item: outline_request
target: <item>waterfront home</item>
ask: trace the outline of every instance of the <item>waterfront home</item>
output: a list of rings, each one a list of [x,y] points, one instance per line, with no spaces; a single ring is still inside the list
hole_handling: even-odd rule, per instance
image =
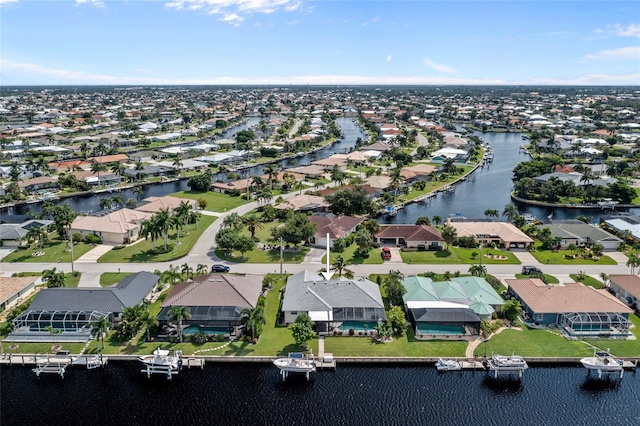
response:
[[[533,244],[535,241],[515,226],[507,222],[479,221],[464,221],[460,222],[447,219],[447,225],[453,227],[456,231],[458,241],[461,237],[472,237],[479,243],[486,245],[492,243],[505,248],[526,248]]]
[[[377,190],[380,194],[387,190],[391,183],[391,178],[388,176],[378,176],[374,175],[364,179],[364,183]]]
[[[42,177],[38,177],[19,181],[18,184],[21,190],[28,192],[32,192],[40,190],[49,189],[55,189],[59,188],[58,177],[40,176]]]
[[[312,271],[305,270],[288,277],[281,308],[284,316],[284,324],[292,324],[300,313],[307,313],[314,322],[316,331],[322,333],[342,332],[349,333],[351,329],[355,335],[365,334],[373,330],[378,323],[386,320],[383,302],[378,285],[365,278],[348,279],[343,277],[339,277],[327,280]]]
[[[211,191],[216,192],[227,194],[235,192],[238,192],[243,194],[246,193],[249,187],[252,186],[252,179],[247,178],[234,181],[224,182],[213,182],[210,187]]]
[[[4,311],[16,304],[18,304],[27,297],[34,291],[36,285],[41,282],[41,277],[37,276],[15,277],[0,277],[0,311]]]
[[[108,185],[114,185],[123,182],[123,177],[119,175],[109,172],[95,173],[89,170],[79,170],[81,171],[68,172],[77,178],[78,181],[84,181],[88,184],[93,186]]]
[[[329,158],[318,160],[311,162],[312,165],[323,167],[325,171],[331,171],[335,166],[339,171],[343,171],[347,169],[348,162],[346,159],[329,157]]]
[[[628,232],[630,237],[637,241],[640,241],[640,216],[634,216],[614,216],[609,218],[605,217],[603,221],[609,227],[615,231],[620,233],[624,232]]]
[[[60,173],[78,169],[89,170],[91,166],[90,162],[83,160],[70,160],[68,161],[55,161],[47,164],[48,168],[56,173]]]
[[[385,141],[378,141],[368,145],[362,146],[357,150],[361,151],[365,151],[363,152],[369,151],[386,152],[391,150],[392,146],[389,142]]]
[[[302,166],[289,169],[288,170],[293,173],[300,174],[312,179],[321,178],[326,172],[324,168],[320,166],[314,165],[307,166]]]
[[[428,250],[441,250],[444,241],[440,232],[435,227],[424,225],[401,224],[399,225],[382,225],[379,232],[375,234],[374,241],[381,245],[387,245],[402,246],[409,248]]]
[[[417,337],[425,337],[432,335],[462,336],[479,334],[480,320],[485,319],[491,319],[493,314],[501,309],[504,301],[484,278],[478,277],[455,277],[448,281],[434,282],[431,278],[418,276],[408,276],[401,282],[407,291],[402,297]]]
[[[124,163],[129,161],[129,157],[125,154],[115,154],[111,155],[105,155],[93,157],[89,157],[87,160],[90,164],[94,161],[101,164]]]
[[[526,321],[537,325],[557,327],[564,335],[571,338],[584,337],[626,337],[630,335],[630,327],[629,314],[634,311],[617,299],[605,289],[600,290],[577,283],[569,283],[561,285],[547,285],[539,279],[506,279],[509,290],[509,295],[514,297],[520,301]]]
[[[468,157],[467,151],[461,149],[446,147],[433,152],[431,155],[431,161],[443,162],[447,160],[454,160],[460,162],[465,162]]]
[[[620,238],[598,227],[576,220],[572,220],[561,222],[554,222],[553,224],[539,225],[537,227],[538,229],[549,228],[552,237],[561,237],[560,245],[563,249],[572,244],[579,246],[601,244],[605,250],[616,250],[622,241]]]
[[[119,245],[126,244],[136,240],[140,237],[140,233],[143,222],[151,217],[151,213],[124,208],[107,214],[102,216],[79,216],[75,218],[71,225],[70,234],[78,233],[86,236],[92,234],[101,237],[102,243]]]
[[[172,167],[158,166],[144,165],[141,171],[134,168],[129,168],[124,170],[124,175],[131,180],[135,180],[141,177],[158,177],[162,176],[175,175],[175,171]]]
[[[429,180],[432,173],[437,170],[437,167],[432,165],[422,163],[407,167],[403,167],[400,172],[401,176],[405,179],[405,183],[408,184],[419,181],[424,181]]]
[[[303,211],[308,212],[308,211],[323,212],[328,211],[329,205],[323,197],[305,194],[300,194],[286,200],[274,206],[276,209],[283,210]]]
[[[84,288],[48,288],[40,291],[26,310],[13,320],[15,330],[7,337],[7,341],[28,342],[49,342],[54,338],[59,341],[76,342],[85,342],[91,338],[90,332],[91,328],[90,323],[104,317],[116,327],[121,320],[124,307],[135,307],[148,298],[160,278],[159,276],[144,271],[127,276],[114,286],[104,288],[100,287]],[[54,336],[46,329],[51,326],[60,333]]]
[[[188,203],[194,210],[197,208],[197,204],[196,200],[171,196],[164,196],[160,197],[152,196],[143,199],[140,205],[133,210],[150,213],[156,213],[162,210],[168,209],[171,211],[175,209],[183,202]]]
[[[631,274],[627,275],[609,275],[609,289],[616,297],[637,311],[640,304],[640,278],[636,275]]]
[[[0,243],[2,247],[16,247],[26,243],[25,238],[31,228],[36,227],[41,228],[48,232],[49,226],[54,222],[50,220],[28,220],[18,224],[4,223],[0,224]]]
[[[160,326],[167,325],[170,321],[170,311],[172,307],[179,306],[188,307],[192,317],[183,321],[183,325],[188,327],[195,332],[199,329],[206,330],[216,329],[224,334],[228,334],[233,328],[241,325],[241,316],[244,309],[252,310],[256,307],[262,290],[263,275],[255,274],[212,274],[196,277],[175,285],[162,303],[158,319]]]
[[[329,243],[332,248],[334,241],[338,238],[343,238],[354,232],[358,226],[362,223],[364,219],[348,216],[337,216],[330,213],[318,213],[309,217],[309,220],[316,225],[316,232],[310,240],[310,244],[322,247],[326,247],[327,243],[327,235],[329,235]]]
[[[157,163],[157,165],[165,167],[169,167],[181,172],[190,171],[202,170],[208,168],[208,163],[192,159],[180,159],[180,165],[176,165],[173,160],[167,160]]]

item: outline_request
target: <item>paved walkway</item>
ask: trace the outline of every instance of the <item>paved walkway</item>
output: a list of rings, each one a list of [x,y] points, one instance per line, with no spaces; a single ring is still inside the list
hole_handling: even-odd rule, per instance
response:
[[[524,250],[520,251],[513,250],[512,252],[520,261],[523,265],[529,265],[536,266],[540,265],[540,262],[529,252]]]
[[[466,349],[465,353],[465,357],[468,358],[474,358],[474,352],[475,350],[479,345],[480,344],[486,340],[479,338],[469,343],[469,344]],[[491,337],[500,333],[504,330],[509,329],[510,329],[521,331],[523,330],[521,328],[513,327],[501,327],[493,333],[490,337]]]

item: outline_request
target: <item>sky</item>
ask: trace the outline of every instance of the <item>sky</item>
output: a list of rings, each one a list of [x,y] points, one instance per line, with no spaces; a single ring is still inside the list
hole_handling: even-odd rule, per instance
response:
[[[396,85],[640,85],[640,1],[511,1],[281,0],[0,0],[0,85],[241,85],[349,85],[353,84]]]

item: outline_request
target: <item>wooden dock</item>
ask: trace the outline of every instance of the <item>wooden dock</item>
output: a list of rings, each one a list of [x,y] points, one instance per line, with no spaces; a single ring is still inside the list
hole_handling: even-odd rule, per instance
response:
[[[324,353],[323,355],[319,357],[316,361],[316,367],[321,370],[328,369],[336,370],[336,361],[332,354],[330,353]]]
[[[483,370],[486,368],[485,367],[481,361],[473,360],[470,361],[466,360],[462,360],[464,361],[460,361],[461,366],[463,370]]]

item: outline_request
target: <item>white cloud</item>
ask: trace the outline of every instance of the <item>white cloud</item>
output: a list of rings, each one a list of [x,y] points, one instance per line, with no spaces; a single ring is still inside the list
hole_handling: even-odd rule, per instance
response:
[[[7,4],[16,3],[19,1],[17,0],[0,0],[0,6],[9,5]]]
[[[617,24],[608,25],[603,28],[598,28],[594,31],[597,35],[597,38],[607,38],[616,36],[621,37],[636,37],[640,38],[640,24],[635,23],[631,23],[625,26],[625,25],[619,23],[615,23]]]
[[[80,6],[84,4],[91,5],[101,9],[105,9],[105,4],[103,1],[99,0],[75,0],[75,4],[76,6]]]
[[[453,73],[457,72],[455,69],[449,66],[441,64],[436,63],[431,60],[427,58],[423,60],[423,63],[429,67],[435,70],[442,72],[449,73]]]
[[[381,20],[379,17],[375,17],[370,20],[366,22],[362,23],[362,26],[366,26],[372,24],[378,23],[382,21]]]
[[[614,49],[602,50],[592,54],[585,55],[584,59],[589,60],[594,60],[606,58],[636,59],[640,59],[640,46],[630,46]]]
[[[165,6],[170,9],[200,12],[212,15],[222,15],[221,20],[236,25],[245,19],[244,16],[258,13],[263,14],[270,14],[282,10],[289,12],[299,9],[302,4],[301,0],[173,0],[165,2]]]
[[[295,20],[287,22],[287,26],[288,25],[290,26],[299,24],[301,22],[298,20]]]
[[[2,69],[3,81],[7,84],[29,84],[120,85],[259,85],[265,84],[284,85],[411,85],[572,85],[636,85],[640,78],[640,72],[625,74],[589,74],[566,78],[542,77],[522,80],[439,77],[411,76],[392,76],[330,75],[276,76],[232,77],[223,76],[207,78],[188,78],[172,79],[147,76],[117,76],[45,67],[39,64],[15,62],[2,58],[0,65]],[[14,79],[12,75],[19,75],[20,80]],[[143,70],[137,70],[138,74]]]
[[[389,54],[386,59],[387,62],[390,62],[392,60],[392,56],[393,55]]]

